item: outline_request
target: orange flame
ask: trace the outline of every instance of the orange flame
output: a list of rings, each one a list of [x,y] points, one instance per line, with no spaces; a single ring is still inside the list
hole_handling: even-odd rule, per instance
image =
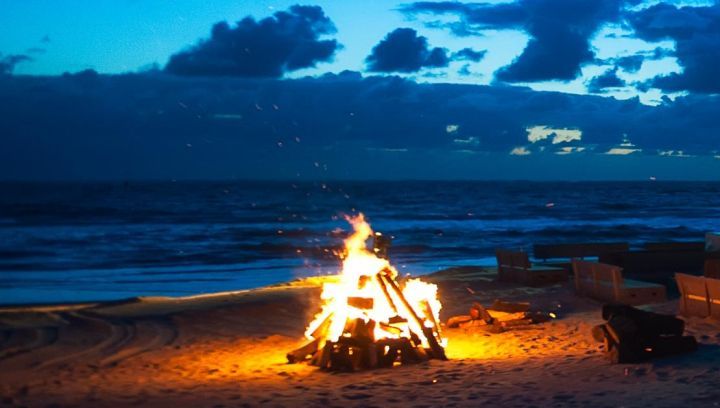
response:
[[[374,233],[361,213],[355,217],[346,217],[355,231],[344,241],[345,247],[339,281],[324,283],[322,293],[323,306],[321,311],[307,327],[305,334],[310,340],[318,336],[324,341],[337,341],[344,333],[346,322],[350,319],[363,319],[366,323],[372,320],[376,323],[373,331],[375,339],[400,338],[411,338],[411,332],[420,338],[423,347],[428,347],[428,340],[420,324],[436,333],[439,340],[439,313],[441,304],[437,297],[437,286],[417,279],[412,279],[399,286],[406,303],[386,287],[390,280],[394,281],[398,274],[397,270],[385,259],[381,258],[367,249],[366,242]],[[364,308],[354,306],[348,301],[352,298],[372,299],[372,306]],[[330,320],[326,330],[319,330],[322,326]]]

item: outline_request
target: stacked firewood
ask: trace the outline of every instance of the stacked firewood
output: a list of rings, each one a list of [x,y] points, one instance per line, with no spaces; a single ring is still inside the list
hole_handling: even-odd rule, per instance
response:
[[[446,327],[451,328],[468,328],[477,327],[483,330],[494,333],[499,333],[514,328],[539,323],[545,322],[555,317],[554,313],[549,313],[531,310],[530,303],[516,303],[508,302],[496,299],[491,306],[486,308],[481,304],[475,301],[471,306],[468,315],[462,315],[450,317],[446,323]]]
[[[691,352],[697,350],[697,343],[695,337],[683,335],[685,322],[674,316],[648,312],[625,305],[607,304],[602,307],[602,316],[607,322],[594,327],[592,331],[593,337],[604,344],[607,355],[612,363],[636,363],[646,361],[653,358]]]
[[[334,341],[328,338],[328,328],[335,317],[333,313],[329,313],[311,335],[312,340],[303,346],[286,354],[289,364],[309,360],[310,364],[332,371],[355,371],[365,369],[390,367],[397,363],[404,364],[417,363],[431,359],[447,360],[442,344],[438,325],[427,302],[423,302],[423,306],[417,310],[409,303],[399,286],[388,270],[384,270],[372,277],[380,288],[385,300],[395,314],[386,321],[358,318],[346,319],[341,337]],[[375,302],[374,298],[347,297],[347,306],[360,310],[371,310]],[[389,335],[380,338],[375,337],[376,325]],[[426,322],[434,323],[429,326]],[[404,335],[409,332],[409,336]]]

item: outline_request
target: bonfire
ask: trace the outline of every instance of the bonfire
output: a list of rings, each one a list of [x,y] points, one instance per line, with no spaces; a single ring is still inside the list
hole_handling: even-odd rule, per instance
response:
[[[437,296],[437,286],[417,279],[398,279],[398,272],[390,263],[381,242],[386,242],[379,233],[375,234],[361,213],[356,217],[347,217],[354,231],[344,242],[344,250],[342,254],[342,268],[336,281],[325,283],[322,290],[322,309],[307,327],[305,335],[309,342],[302,347],[287,354],[290,363],[308,360],[312,364],[325,369],[348,371],[421,362],[430,359],[446,359],[444,350],[445,342],[441,335],[439,324],[439,313],[441,304]],[[367,248],[367,242],[371,237],[375,238],[373,251]]]

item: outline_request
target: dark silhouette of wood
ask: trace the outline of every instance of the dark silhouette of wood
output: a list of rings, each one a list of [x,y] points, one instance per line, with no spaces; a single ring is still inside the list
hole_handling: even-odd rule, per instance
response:
[[[488,309],[498,311],[509,313],[526,312],[530,310],[530,302],[509,302],[498,299],[495,299],[492,304]]]
[[[622,268],[625,274],[657,279],[662,276],[671,273],[701,274],[702,272],[706,256],[704,250],[693,250],[680,249],[676,250],[649,250],[616,252],[600,255],[599,262],[618,266]]]
[[[629,244],[624,242],[617,242],[615,243],[576,243],[554,244],[537,244],[533,246],[533,253],[535,258],[544,260],[562,258],[567,259],[576,258],[597,257],[603,254],[608,253],[629,250]]]
[[[527,253],[520,251],[512,251],[500,249],[496,249],[496,257],[498,268],[498,280],[506,282],[511,282],[518,283],[529,286],[541,286],[553,284],[566,281],[568,276],[567,269],[560,267],[538,265],[533,265],[529,260]]]
[[[706,259],[704,263],[704,276],[708,278],[720,279],[720,259]]]
[[[607,319],[607,323],[597,326],[593,330],[593,336],[596,340],[604,342],[609,359],[614,363],[639,363],[654,358],[689,352],[696,350],[698,344],[693,336],[683,336],[684,324],[673,316],[659,314],[643,311],[624,305],[605,305],[603,309],[603,317]]]
[[[705,251],[705,243],[701,241],[697,242],[649,242],[644,244],[643,247],[644,250],[653,251]]]
[[[683,334],[685,326],[685,321],[674,316],[654,313],[638,309],[627,305],[619,304],[605,304],[602,308],[602,316],[604,320],[609,320],[616,316],[626,316],[636,323],[639,330],[649,336],[654,337],[673,335],[679,336]]]

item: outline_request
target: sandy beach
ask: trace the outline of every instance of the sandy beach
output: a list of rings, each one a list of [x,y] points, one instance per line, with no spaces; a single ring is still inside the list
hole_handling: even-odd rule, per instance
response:
[[[181,406],[225,407],[262,406],[484,406],[605,406],[609,407],[674,406],[716,406],[720,404],[720,322],[709,319],[687,319],[687,332],[696,336],[701,345],[696,353],[639,364],[612,365],[590,334],[590,327],[601,322],[600,303],[575,296],[569,283],[538,289],[495,282],[493,268],[465,267],[442,271],[423,278],[439,285],[443,321],[451,315],[464,314],[473,300],[489,305],[495,299],[530,301],[534,307],[557,313],[557,320],[493,335],[478,328],[446,329],[448,361],[432,361],[414,365],[352,373],[328,373],[306,364],[286,364],[285,353],[303,343],[302,332],[317,309],[322,278],[306,279],[260,289],[183,298],[139,298],[115,303],[5,308],[0,311],[0,406],[54,407]],[[676,299],[645,309],[667,313],[676,313]]]

